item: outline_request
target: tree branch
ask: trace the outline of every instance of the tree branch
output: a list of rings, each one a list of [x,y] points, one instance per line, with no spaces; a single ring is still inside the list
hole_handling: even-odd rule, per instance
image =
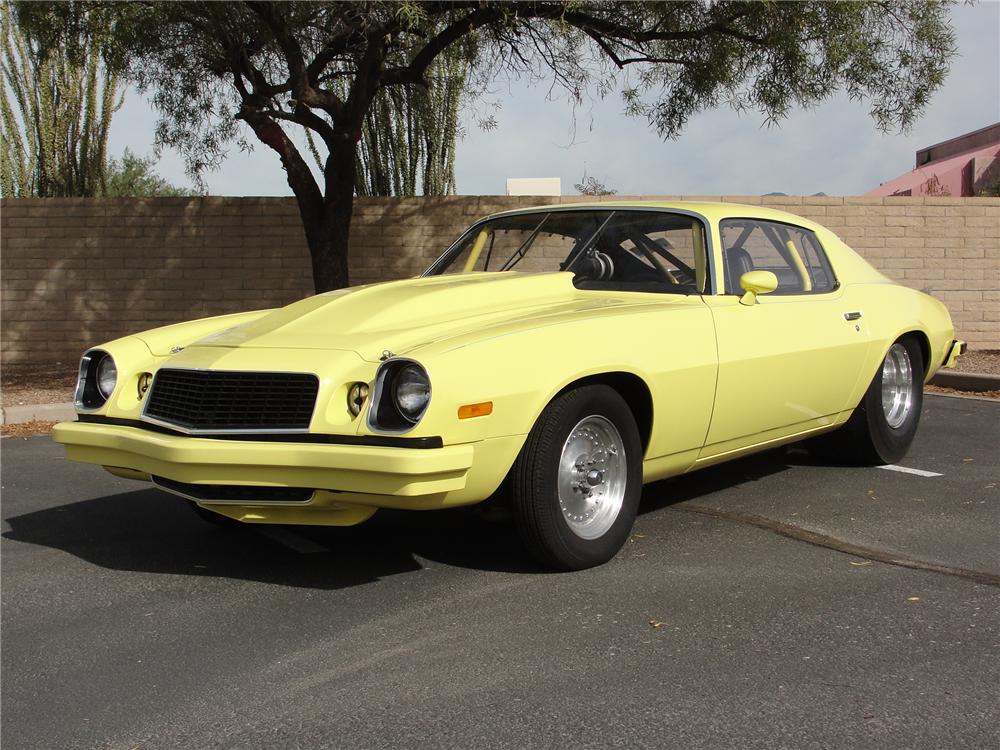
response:
[[[320,107],[336,118],[340,116],[344,104],[333,93],[323,89],[314,88],[310,81],[308,70],[301,47],[289,31],[288,26],[278,7],[273,2],[246,2],[247,6],[258,15],[274,36],[282,52],[289,71],[289,83],[296,100],[309,106]]]
[[[425,45],[411,60],[407,66],[388,70],[383,75],[383,85],[406,84],[426,85],[424,74],[435,58],[449,46],[477,29],[500,18],[500,11],[493,7],[481,7],[459,20],[453,22],[432,38]]]
[[[272,112],[266,113],[252,107],[243,106],[237,117],[247,123],[259,140],[277,153],[286,172],[288,183],[296,197],[303,217],[314,216],[321,221],[323,208],[323,196],[310,169],[294,144],[273,118],[279,113]],[[283,115],[281,119],[290,119]]]

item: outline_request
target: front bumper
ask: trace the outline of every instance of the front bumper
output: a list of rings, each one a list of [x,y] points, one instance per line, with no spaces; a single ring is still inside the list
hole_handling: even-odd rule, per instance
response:
[[[967,350],[967,343],[962,340],[953,340],[950,346],[942,366],[945,368],[953,368],[957,362],[958,357],[964,354]]]
[[[467,482],[478,444],[469,443],[428,449],[307,443],[222,440],[159,433],[134,427],[82,422],[56,424],[52,438],[65,446],[68,459],[134,472],[138,475],[164,477],[181,483],[283,487],[299,487],[342,493],[343,499],[383,507],[437,507],[448,504],[447,496],[467,497]],[[430,504],[419,502],[424,497]]]

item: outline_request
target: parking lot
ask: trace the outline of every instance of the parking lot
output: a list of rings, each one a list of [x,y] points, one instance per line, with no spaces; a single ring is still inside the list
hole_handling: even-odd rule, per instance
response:
[[[366,525],[345,529],[216,528],[201,521],[178,499],[65,459],[48,437],[2,440],[2,740],[4,748],[479,747],[1000,748],[1000,497],[1000,402],[928,395],[917,440],[900,468],[842,468],[816,462],[800,448],[778,450],[648,487],[631,542],[610,565],[574,574],[546,574],[525,561],[511,526],[469,513],[379,513]]]

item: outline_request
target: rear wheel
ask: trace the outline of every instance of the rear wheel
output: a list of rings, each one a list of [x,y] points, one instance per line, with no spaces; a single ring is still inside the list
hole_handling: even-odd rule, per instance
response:
[[[817,439],[816,446],[821,454],[865,465],[891,464],[903,458],[910,446],[917,430],[922,406],[924,366],[921,348],[915,338],[907,337],[893,343],[860,403],[845,426],[833,434]]]
[[[641,495],[642,475],[642,449],[636,422],[623,398],[612,388],[601,384],[574,389],[556,398],[543,412],[528,437],[511,471],[511,507],[520,536],[531,554],[543,564],[560,570],[577,570],[601,564],[611,559],[628,539]]]

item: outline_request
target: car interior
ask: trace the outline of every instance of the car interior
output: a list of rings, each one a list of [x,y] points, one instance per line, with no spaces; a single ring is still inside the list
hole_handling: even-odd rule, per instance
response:
[[[723,260],[726,294],[742,294],[740,280],[743,274],[756,270],[771,271],[778,279],[778,287],[772,294],[799,294],[831,291],[837,287],[832,271],[815,235],[803,228],[779,223],[756,220],[727,219],[720,223],[723,245]]]

